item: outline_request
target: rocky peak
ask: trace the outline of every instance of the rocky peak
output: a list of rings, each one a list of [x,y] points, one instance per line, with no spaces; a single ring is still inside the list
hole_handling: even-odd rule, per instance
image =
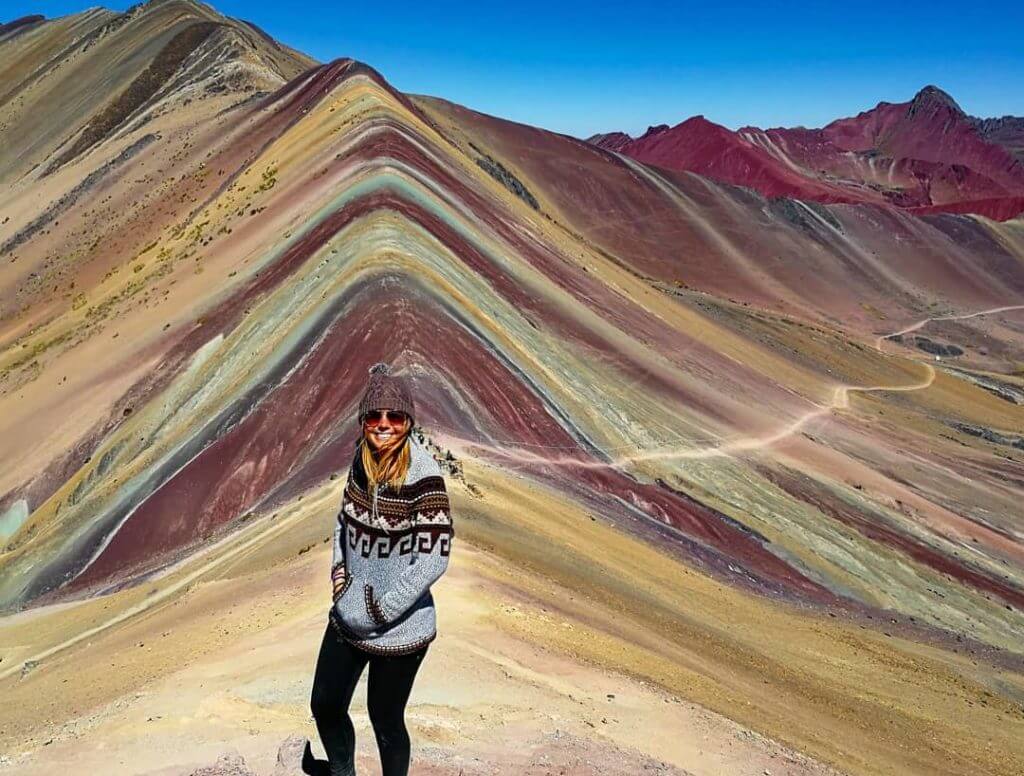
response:
[[[657,125],[650,125],[641,137],[645,137],[660,134],[670,129],[669,124],[661,124]]]
[[[951,112],[959,116],[966,116],[964,112],[952,97],[947,93],[932,84],[921,89],[911,101],[908,113],[909,117],[920,114],[931,114],[940,111]]]

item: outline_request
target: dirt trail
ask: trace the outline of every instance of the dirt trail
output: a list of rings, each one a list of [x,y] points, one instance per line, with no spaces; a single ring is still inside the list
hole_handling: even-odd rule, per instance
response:
[[[812,421],[838,410],[849,409],[849,394],[856,392],[911,392],[925,389],[931,386],[937,376],[934,369],[929,363],[919,362],[925,371],[925,376],[915,383],[866,386],[843,384],[835,387],[830,402],[808,411],[780,429],[767,435],[742,438],[721,444],[701,447],[679,446],[666,448],[658,445],[648,447],[645,451],[617,456],[608,461],[584,461],[569,455],[552,456],[534,452],[511,444],[499,446],[487,444],[444,432],[437,432],[432,435],[448,449],[464,452],[472,450],[485,451],[504,459],[524,463],[552,465],[583,469],[617,468],[629,463],[654,460],[694,460],[728,456],[734,453],[765,448],[796,434]],[[875,349],[882,351],[882,343],[890,337],[918,330],[930,322],[942,320],[961,320],[1002,312],[1024,309],[1024,305],[1008,305],[967,314],[926,318],[896,332],[879,336],[874,343]],[[633,447],[625,445],[619,448],[605,448],[610,450]]]
[[[1003,312],[1024,309],[1024,304],[1011,305],[993,308],[972,313],[946,316],[929,317],[915,323],[903,329],[879,336],[875,342],[875,348],[880,350],[882,345],[883,341],[891,337],[903,335],[920,329],[924,326],[931,322],[950,320],[964,320],[976,317]]]

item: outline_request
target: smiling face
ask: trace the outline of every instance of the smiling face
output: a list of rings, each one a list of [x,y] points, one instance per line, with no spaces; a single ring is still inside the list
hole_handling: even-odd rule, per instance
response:
[[[408,428],[408,416],[404,413],[398,411],[381,409],[369,412],[363,418],[363,431],[368,443],[373,451],[377,452],[384,448],[389,447],[401,439]]]

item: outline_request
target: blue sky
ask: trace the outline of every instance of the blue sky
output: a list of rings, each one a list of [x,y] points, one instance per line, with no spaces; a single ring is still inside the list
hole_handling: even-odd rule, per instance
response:
[[[930,82],[949,92],[968,113],[981,116],[1024,115],[1024,3],[861,2],[831,3],[714,2],[680,3],[621,2],[605,7],[595,3],[545,3],[523,0],[513,3],[357,3],[298,0],[271,3],[254,0],[223,0],[212,5],[223,13],[253,21],[276,38],[323,61],[349,55],[373,65],[400,90],[444,97],[484,112],[583,137],[599,131],[624,130],[636,136],[652,124],[674,124],[696,113],[734,129],[744,125],[813,127],[872,107],[880,101],[903,102]],[[0,20],[37,12],[52,17],[85,9],[90,2],[0,0]],[[111,1],[105,7],[123,11],[132,3]]]

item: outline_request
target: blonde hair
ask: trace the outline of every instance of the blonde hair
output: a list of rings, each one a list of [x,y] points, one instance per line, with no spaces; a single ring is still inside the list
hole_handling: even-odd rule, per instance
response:
[[[360,441],[362,465],[367,477],[368,486],[372,487],[375,483],[387,483],[392,489],[396,490],[403,485],[410,465],[411,457],[409,439],[412,427],[411,419],[406,415],[403,427],[394,440],[382,447],[376,455],[368,443],[364,423]]]

